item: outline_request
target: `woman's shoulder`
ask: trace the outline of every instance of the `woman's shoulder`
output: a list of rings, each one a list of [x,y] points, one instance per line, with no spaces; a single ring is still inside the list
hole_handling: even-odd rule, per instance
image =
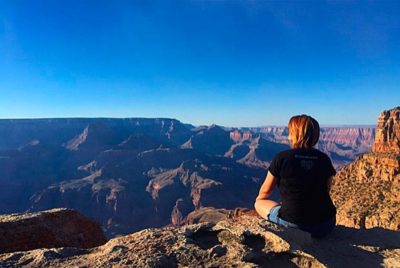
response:
[[[288,157],[293,156],[296,158],[308,157],[312,157],[318,159],[325,159],[323,160],[329,159],[329,156],[325,153],[316,148],[304,149],[306,148],[301,148],[297,149],[292,149],[284,151],[282,153],[283,156],[287,156]]]
[[[280,158],[292,155],[293,154],[296,152],[296,149],[289,149],[281,151],[275,155],[275,158]]]
[[[313,151],[317,154],[325,158],[329,158],[329,157],[325,152],[321,151],[320,150],[316,148],[312,148]]]
[[[294,156],[295,157],[298,155],[306,155],[304,156],[311,155],[318,156],[325,159],[328,158],[329,160],[329,156],[325,153],[315,148],[307,149],[301,149],[303,148],[295,149],[291,148],[280,152],[275,155],[275,158],[283,158],[290,157]]]
[[[326,153],[319,150],[315,148],[313,148],[313,149],[315,153],[318,157],[320,159],[325,163],[330,164],[331,164],[331,160],[328,154],[326,154]]]

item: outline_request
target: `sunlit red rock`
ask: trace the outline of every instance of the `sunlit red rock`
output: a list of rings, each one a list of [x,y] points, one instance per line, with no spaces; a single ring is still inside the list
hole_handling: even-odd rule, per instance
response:
[[[363,155],[359,157],[352,163],[340,170],[334,179],[334,183],[331,194],[338,211],[337,218],[339,223],[348,226],[359,228],[367,228],[380,227],[395,230],[400,230],[400,168],[399,131],[400,120],[399,115],[399,107],[391,110],[383,112],[379,117],[374,147],[374,151]]]
[[[395,108],[381,113],[378,119],[378,123],[376,129],[376,135],[375,142],[373,147],[373,151],[379,153],[400,153],[400,107]]]

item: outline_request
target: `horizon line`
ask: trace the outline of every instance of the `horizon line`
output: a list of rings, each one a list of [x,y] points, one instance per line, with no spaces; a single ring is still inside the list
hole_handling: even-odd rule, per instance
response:
[[[187,124],[191,125],[195,127],[208,126],[214,126],[212,125],[220,126],[226,128],[238,129],[265,128],[274,128],[287,127],[286,124],[279,125],[275,124],[268,125],[248,126],[227,126],[213,123],[209,124],[194,124],[186,122],[176,118],[164,117],[32,117],[10,118],[1,118],[0,116],[0,121],[15,120],[55,120],[70,119],[74,120],[87,119],[121,119],[119,120],[128,119],[157,119],[173,120],[181,122],[183,124]],[[354,123],[356,124],[320,124],[320,128],[349,128],[353,127],[364,128],[376,128],[376,124],[360,124]]]

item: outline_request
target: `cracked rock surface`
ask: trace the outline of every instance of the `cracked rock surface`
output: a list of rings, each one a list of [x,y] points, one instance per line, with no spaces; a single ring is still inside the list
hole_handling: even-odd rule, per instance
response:
[[[366,230],[338,226],[334,232],[324,239],[314,239],[307,233],[301,231],[278,226],[258,217],[244,215],[237,218],[230,219],[216,223],[203,223],[184,226],[179,228],[171,227],[156,229],[147,229],[125,236],[113,239],[101,246],[89,249],[64,248],[39,249],[23,252],[8,253],[0,255],[0,267],[24,266],[29,267],[161,267],[376,267],[380,266],[389,267],[400,267],[400,234],[394,231],[377,228]]]

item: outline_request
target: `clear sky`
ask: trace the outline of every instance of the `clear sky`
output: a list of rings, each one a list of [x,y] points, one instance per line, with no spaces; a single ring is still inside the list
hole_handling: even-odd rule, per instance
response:
[[[197,125],[214,123],[227,126],[285,125],[291,115],[305,113],[312,115],[322,124],[375,124],[380,111],[400,105],[400,1],[256,1],[252,0],[218,1],[134,1],[36,0],[0,0],[0,118],[77,117],[169,117]]]

